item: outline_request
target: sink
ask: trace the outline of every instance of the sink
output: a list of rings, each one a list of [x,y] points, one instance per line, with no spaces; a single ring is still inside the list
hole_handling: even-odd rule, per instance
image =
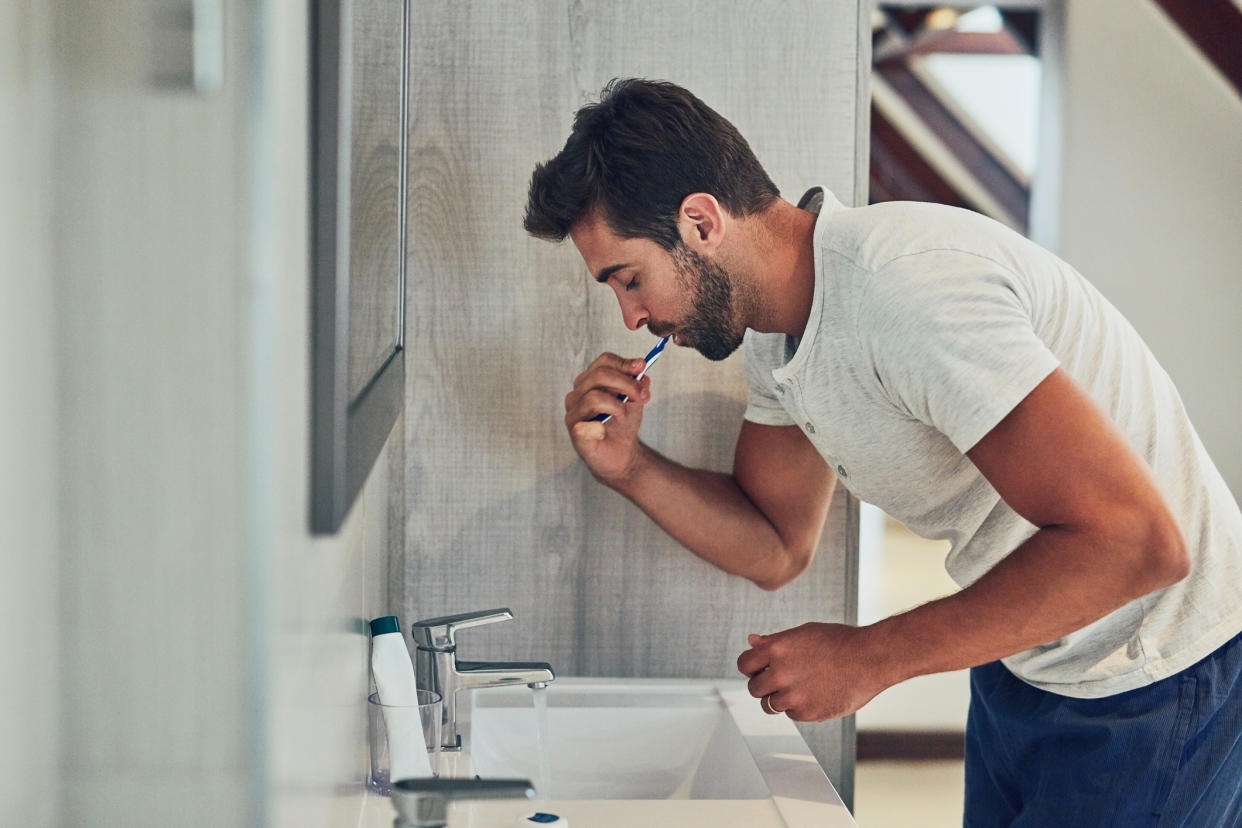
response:
[[[554,799],[759,799],[772,796],[723,698],[712,687],[674,686],[624,690],[610,685],[589,687],[551,684],[547,693],[546,770],[540,766],[537,718],[530,690],[476,693],[469,747],[473,770],[483,778],[513,776],[531,778],[540,792]]]
[[[507,814],[536,810],[558,813],[575,826],[676,826],[697,825],[790,828],[857,827],[793,723],[784,716],[766,716],[747,692],[745,680],[591,679],[560,677],[541,692],[546,703],[546,749],[541,762],[539,718],[532,691],[523,686],[474,691],[471,705],[461,705],[463,752],[442,754],[442,773],[447,776],[522,777],[534,781],[539,801],[532,804],[480,803],[460,806],[460,825],[509,825]]]

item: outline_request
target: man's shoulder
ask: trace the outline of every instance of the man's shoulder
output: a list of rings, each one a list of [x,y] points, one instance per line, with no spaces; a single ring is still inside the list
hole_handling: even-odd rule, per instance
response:
[[[817,241],[825,254],[847,260],[862,270],[872,272],[885,268],[916,267],[918,254],[934,252],[966,256],[993,253],[1006,243],[1012,232],[998,222],[969,210],[935,203],[894,200],[835,212]]]

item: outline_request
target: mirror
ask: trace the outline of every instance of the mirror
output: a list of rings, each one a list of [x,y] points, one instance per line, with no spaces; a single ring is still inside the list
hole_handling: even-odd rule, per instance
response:
[[[406,251],[405,221],[409,3],[378,0],[315,0],[312,14],[311,176],[312,211],[311,532],[335,534],[365,481],[404,403],[404,290]]]

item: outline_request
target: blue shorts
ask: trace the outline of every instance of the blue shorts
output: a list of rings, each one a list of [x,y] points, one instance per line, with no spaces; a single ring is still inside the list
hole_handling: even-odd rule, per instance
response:
[[[1023,826],[1027,828],[1173,826],[1220,828],[1242,826],[1242,637],[1241,633],[1205,659],[1182,672],[1142,688],[1103,698],[1075,699],[1039,690],[1017,679],[997,661],[972,669],[966,742],[964,826]]]

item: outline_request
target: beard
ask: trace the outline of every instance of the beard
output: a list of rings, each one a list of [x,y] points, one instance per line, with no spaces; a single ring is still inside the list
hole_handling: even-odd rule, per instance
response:
[[[692,309],[677,328],[678,338],[685,344],[694,348],[711,361],[719,361],[728,357],[742,344],[745,328],[736,321],[733,282],[728,272],[720,265],[708,260],[679,243],[672,251],[673,263],[682,282],[692,290]]]

